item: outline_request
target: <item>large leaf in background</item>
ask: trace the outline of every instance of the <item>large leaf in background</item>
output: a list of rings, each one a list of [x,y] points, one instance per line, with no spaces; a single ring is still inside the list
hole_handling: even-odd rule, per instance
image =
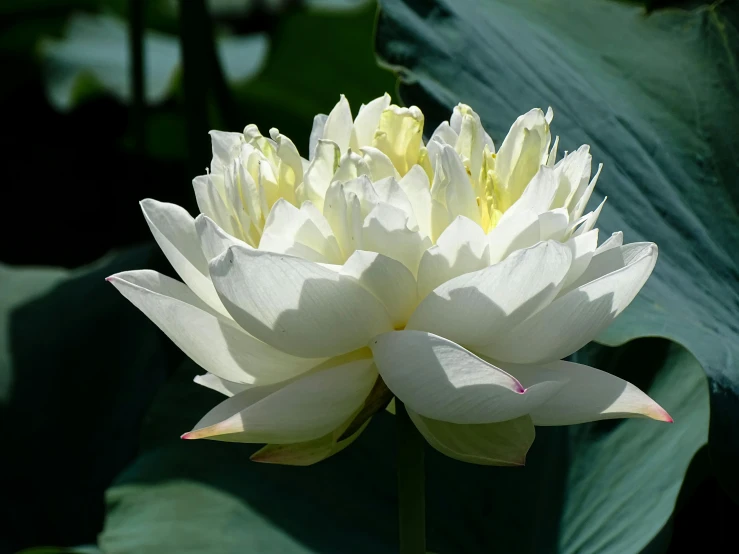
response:
[[[38,546],[40,547],[27,548],[16,554],[103,554],[97,546],[74,546],[70,548],[66,548],[62,546]]]
[[[64,40],[47,40],[40,49],[45,69],[47,89],[50,101],[57,109],[68,110],[81,100],[101,91],[107,91],[123,102],[129,101],[131,93],[131,79],[129,35],[125,21],[114,17],[102,16],[76,15],[70,21]],[[180,46],[178,37],[147,30],[144,37],[145,97],[148,103],[159,103],[172,91],[174,79],[180,65]],[[241,37],[223,37],[218,40],[218,50],[226,77],[235,82],[243,81],[252,77],[260,70],[267,55],[268,40],[265,34],[254,34]]]
[[[552,105],[555,111],[554,130],[561,135],[560,149],[572,150],[582,143],[590,143],[595,161],[606,165],[591,203],[610,196],[598,224],[604,232],[624,230],[627,241],[650,240],[659,244],[660,258],[652,277],[632,305],[601,338],[607,344],[619,344],[639,336],[662,336],[684,345],[698,359],[709,377],[711,394],[710,452],[720,480],[733,497],[739,500],[739,366],[739,272],[736,245],[739,241],[739,218],[737,214],[739,162],[739,123],[738,2],[719,2],[690,9],[657,10],[647,15],[641,6],[610,0],[498,0],[481,3],[470,0],[382,0],[376,46],[382,59],[401,74],[401,97],[425,110],[430,131],[459,100],[473,106],[498,144],[516,116],[532,107]]]
[[[207,0],[207,5],[210,12],[215,15],[219,16],[240,14],[247,13],[252,10],[257,6],[267,10],[271,9],[276,11],[284,7],[290,1],[282,0],[211,0]],[[339,11],[353,10],[365,6],[370,3],[374,3],[373,0],[302,0],[301,4],[312,8]],[[170,0],[171,4],[175,4],[178,0]]]
[[[661,530],[671,514],[686,471],[694,454],[707,440],[708,400],[705,376],[694,358],[680,347],[665,341],[644,339],[616,349],[595,345],[581,354],[581,361],[595,361],[614,373],[626,374],[649,392],[680,424],[670,426],[647,420],[614,421],[570,427],[539,428],[525,468],[494,468],[462,464],[427,448],[427,486],[429,549],[440,554],[478,554],[482,552],[540,553],[545,552],[596,552],[610,554],[638,553]],[[203,372],[187,362],[162,391],[149,414],[143,436],[142,454],[121,476],[108,493],[108,517],[99,544],[106,554],[152,554],[162,552],[276,553],[285,554],[330,553],[372,554],[397,551],[394,416],[379,413],[353,445],[330,459],[310,467],[286,467],[249,462],[249,455],[258,447],[211,441],[182,441],[177,438],[222,398],[192,383],[192,376]]]
[[[152,247],[143,247],[109,256],[94,265],[74,271],[45,268],[16,268],[0,265],[0,433],[3,442],[0,469],[0,552],[14,552],[20,547],[49,544],[74,545],[94,542],[103,520],[103,491],[134,455],[138,446],[139,425],[156,389],[162,384],[171,364],[178,364],[183,355],[149,322],[103,280],[106,275],[126,269],[161,265],[161,255]]]
[[[709,402],[706,380],[695,358],[680,346],[664,341],[642,339],[616,349],[591,344],[576,354],[573,359],[619,375],[660,398],[664,395],[666,405],[679,405],[682,413],[674,415],[675,423],[668,429],[651,427],[649,432],[641,432],[635,419],[624,422],[606,421],[589,425],[577,425],[568,428],[572,453],[566,479],[566,500],[560,517],[556,551],[563,553],[592,552],[617,554],[641,551],[653,537],[660,543],[658,535],[673,512],[680,487],[686,476],[689,461],[708,438]],[[654,382],[650,384],[650,368],[662,367]]]

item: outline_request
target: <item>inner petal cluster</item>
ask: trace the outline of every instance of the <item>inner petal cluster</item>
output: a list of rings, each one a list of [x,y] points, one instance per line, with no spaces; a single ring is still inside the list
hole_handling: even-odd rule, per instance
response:
[[[229,397],[184,437],[271,443],[257,455],[261,461],[308,464],[324,458],[349,445],[393,395],[404,402],[414,423],[434,448],[461,460],[504,465],[519,465],[533,439],[533,425],[563,425],[614,417],[646,417],[671,422],[665,410],[633,385],[597,369],[561,361],[601,333],[634,299],[656,264],[657,248],[653,243],[624,244],[621,232],[599,243],[597,220],[604,203],[586,213],[600,170],[591,179],[592,159],[587,144],[557,160],[558,139],[551,138],[552,111],[532,110],[517,118],[498,148],[471,107],[461,104],[424,140],[424,116],[418,108],[394,106],[386,94],[360,107],[355,117],[343,95],[328,115],[316,115],[305,159],[291,140],[273,128],[266,137],[252,124],[241,133],[212,132],[213,156],[208,173],[193,180],[200,213],[195,219],[178,206],[145,199],[141,205],[153,235],[184,283],[146,270],[118,274],[109,279],[207,373],[196,381]]]

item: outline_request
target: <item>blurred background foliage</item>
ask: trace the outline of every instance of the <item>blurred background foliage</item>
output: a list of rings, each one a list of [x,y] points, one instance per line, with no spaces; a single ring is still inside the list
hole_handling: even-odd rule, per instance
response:
[[[0,146],[6,171],[6,213],[14,230],[0,243],[0,553],[380,553],[397,551],[393,428],[390,414],[380,414],[351,448],[312,468],[278,467],[248,462],[254,447],[177,438],[218,400],[217,394],[193,384],[198,368],[102,279],[119,270],[148,267],[173,275],[153,243],[135,202],[147,196],[195,208],[190,181],[210,160],[207,129],[241,130],[248,122],[265,131],[276,126],[306,153],[313,115],[329,112],[341,92],[356,110],[360,103],[390,91],[396,101],[417,102],[428,116],[427,132],[456,101],[468,101],[479,111],[497,142],[517,113],[552,102],[556,114],[554,130],[566,141],[591,143],[595,160],[608,162],[602,181],[605,192],[614,191],[604,212],[604,224],[626,229],[628,241],[644,236],[661,244],[657,283],[645,295],[648,308],[662,303],[665,315],[628,310],[607,341],[618,346],[589,345],[575,359],[611,371],[644,388],[676,418],[670,427],[643,420],[612,421],[566,428],[540,428],[523,470],[461,465],[428,449],[428,546],[436,553],[676,553],[697,542],[702,552],[736,548],[739,419],[733,387],[739,381],[731,344],[738,335],[734,308],[739,276],[724,250],[737,233],[736,108],[730,101],[739,89],[736,6],[728,2],[490,1],[483,6],[466,0],[384,0],[375,44],[376,3],[367,0],[5,0],[0,4]],[[132,10],[143,9],[144,86],[141,106],[134,102],[130,49]],[[704,350],[668,335],[682,320],[698,320],[702,327],[694,333]],[[374,49],[404,82],[396,95],[396,76],[377,64]],[[703,338],[706,326],[727,344]],[[649,141],[654,134],[665,132],[664,143]],[[700,290],[705,296],[690,297],[684,290]],[[719,353],[706,363],[705,350]]]
[[[143,197],[152,197],[195,208],[190,182],[195,172],[203,173],[210,160],[208,135],[203,133],[199,151],[188,156],[181,73],[180,30],[177,0],[143,0],[145,32],[146,159],[137,157],[129,104],[131,96],[130,57],[128,45],[128,0],[6,0],[0,4],[0,57],[5,73],[0,83],[0,109],[4,110],[0,142],[5,160],[22,173],[39,173],[26,181],[43,188],[43,198],[32,210],[36,224],[26,229],[24,243],[9,241],[1,245],[0,259],[9,263],[32,263],[74,267],[98,259],[110,249],[149,239],[147,228],[132,206]],[[376,7],[374,2],[355,0],[209,0],[207,4],[229,97],[224,98],[212,73],[200,77],[209,81],[206,133],[210,128],[241,130],[248,123],[256,123],[265,132],[275,126],[291,138],[305,152],[314,114],[329,111],[342,91],[355,105],[395,89],[394,75],[377,67],[372,46]],[[43,242],[53,228],[54,248],[30,254],[25,243]],[[24,203],[29,191],[21,184],[10,187],[9,204]]]

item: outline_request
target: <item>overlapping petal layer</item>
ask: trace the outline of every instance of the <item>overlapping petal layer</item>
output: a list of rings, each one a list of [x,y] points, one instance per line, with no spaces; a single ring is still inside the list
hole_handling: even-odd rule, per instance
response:
[[[534,109],[517,119],[497,151],[476,113],[461,103],[424,143],[424,117],[419,109],[394,106],[387,94],[361,106],[355,118],[344,96],[328,115],[316,115],[306,159],[289,139],[274,128],[265,136],[252,124],[241,133],[212,132],[213,154],[209,173],[192,181],[201,213],[195,220],[180,207],[145,199],[141,205],[152,233],[185,284],[145,270],[112,275],[112,283],[207,372],[195,381],[228,397],[184,437],[272,444],[254,455],[258,461],[311,464],[346,447],[393,395],[404,402],[413,421],[433,447],[456,459],[483,464],[520,465],[533,438],[533,425],[565,425],[616,417],[645,417],[670,422],[668,414],[635,386],[597,369],[560,360],[592,340],[628,306],[651,273],[658,254],[652,243],[625,244],[619,232],[598,245],[597,219],[604,206],[585,212],[601,168],[591,179],[592,158],[587,144],[557,160],[557,139],[550,136],[553,112]]]

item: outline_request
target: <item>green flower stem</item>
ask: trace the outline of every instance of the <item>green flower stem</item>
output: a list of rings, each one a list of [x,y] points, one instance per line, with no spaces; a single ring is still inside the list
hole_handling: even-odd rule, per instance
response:
[[[425,501],[424,440],[412,422],[403,403],[396,398],[395,403],[397,438],[397,460],[400,554],[426,554],[425,525]]]

